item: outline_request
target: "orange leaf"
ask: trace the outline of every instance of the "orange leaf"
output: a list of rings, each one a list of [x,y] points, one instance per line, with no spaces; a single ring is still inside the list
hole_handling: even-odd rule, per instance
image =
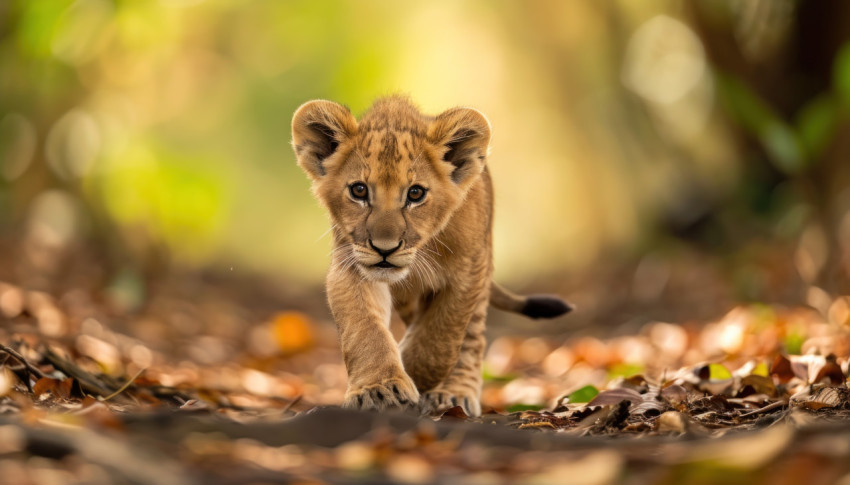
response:
[[[39,397],[43,394],[49,391],[56,394],[56,390],[59,384],[59,380],[47,377],[42,377],[37,381],[33,387],[33,392],[36,397]]]
[[[314,345],[313,325],[309,318],[304,314],[297,312],[283,312],[276,314],[272,322],[272,332],[279,349],[286,355],[302,352],[310,349]]]
[[[56,391],[59,396],[65,399],[70,399],[74,393],[75,382],[74,378],[66,378],[57,386]]]
[[[825,379],[828,379],[832,385],[837,385],[844,384],[846,379],[840,366],[834,361],[828,361],[820,370],[812,383],[818,383]]]
[[[781,355],[777,355],[770,370],[770,374],[778,378],[780,383],[786,383],[791,380],[794,376],[790,360],[786,357],[780,354]]]

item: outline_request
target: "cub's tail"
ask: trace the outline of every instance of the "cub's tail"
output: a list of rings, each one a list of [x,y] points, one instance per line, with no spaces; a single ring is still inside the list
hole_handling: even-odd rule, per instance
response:
[[[572,311],[573,307],[558,297],[553,295],[533,295],[523,296],[515,294],[511,292],[495,282],[491,282],[490,304],[499,309],[521,314],[534,319],[543,318],[554,318]]]

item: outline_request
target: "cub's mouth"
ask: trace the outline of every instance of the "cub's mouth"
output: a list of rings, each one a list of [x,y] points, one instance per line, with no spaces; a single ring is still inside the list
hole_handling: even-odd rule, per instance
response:
[[[411,265],[415,259],[415,250],[410,249],[391,254],[376,254],[376,252],[366,250],[355,246],[353,256],[361,275],[370,280],[390,283],[394,283],[405,279],[409,274],[411,270]]]

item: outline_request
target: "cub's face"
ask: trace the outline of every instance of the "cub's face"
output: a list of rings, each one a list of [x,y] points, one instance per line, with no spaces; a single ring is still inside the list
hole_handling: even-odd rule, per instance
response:
[[[293,119],[293,143],[299,164],[313,180],[314,193],[330,213],[335,233],[335,264],[341,264],[343,269],[356,268],[365,278],[392,283],[403,280],[413,271],[425,279],[435,263],[432,250],[422,247],[443,229],[483,170],[489,135],[489,126],[483,115],[471,109],[453,109],[435,118],[425,118],[405,98],[389,98],[378,102],[358,123],[345,107],[326,101],[312,101],[299,108]]]

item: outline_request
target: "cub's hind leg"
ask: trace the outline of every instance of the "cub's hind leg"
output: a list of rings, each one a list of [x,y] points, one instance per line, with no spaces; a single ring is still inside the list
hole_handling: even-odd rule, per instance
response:
[[[480,396],[482,385],[482,361],[486,343],[484,334],[487,305],[480,305],[473,314],[463,339],[457,361],[449,374],[442,382],[432,389],[422,393],[420,399],[420,409],[423,414],[431,414],[438,413],[455,406],[461,406],[469,416],[479,416],[481,412]]]
[[[432,295],[410,324],[399,346],[405,371],[412,378],[420,392],[430,390],[438,386],[450,373],[458,361],[461,347],[465,339],[467,329],[474,316],[483,320],[488,298],[487,288],[463,289],[448,288]]]

